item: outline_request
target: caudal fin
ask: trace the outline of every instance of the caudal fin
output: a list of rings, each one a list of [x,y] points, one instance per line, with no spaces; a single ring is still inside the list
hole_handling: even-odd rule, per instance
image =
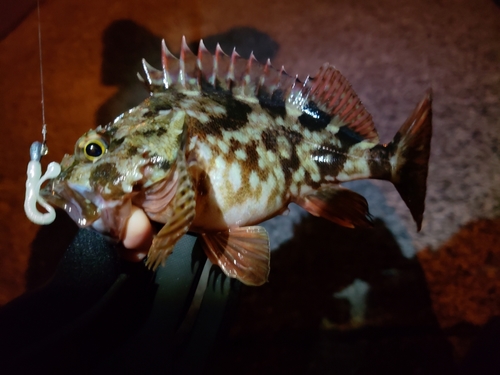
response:
[[[390,179],[393,183],[409,209],[417,225],[417,229],[420,231],[422,223],[425,205],[426,187],[426,183],[428,172],[428,162],[430,154],[430,145],[432,133],[432,91],[429,89],[426,94],[409,117],[402,126],[392,141],[386,148],[391,149],[395,158],[392,163],[392,171]]]

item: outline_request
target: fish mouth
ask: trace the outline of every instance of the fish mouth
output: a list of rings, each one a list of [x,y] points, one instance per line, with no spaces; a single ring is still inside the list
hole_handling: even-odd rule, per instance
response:
[[[95,230],[111,239],[119,241],[123,239],[127,221],[130,216],[132,204],[130,199],[118,199],[114,200],[104,199],[100,194],[81,186],[72,184],[66,181],[56,180],[50,180],[48,184],[41,190],[40,195],[44,199],[50,204],[56,207],[63,209],[78,226],[82,228],[90,227]]]
[[[97,206],[90,200],[76,190],[70,187],[67,182],[53,180],[49,180],[48,184],[40,190],[40,196],[51,205],[64,210],[77,225],[82,228],[88,227],[101,217]]]

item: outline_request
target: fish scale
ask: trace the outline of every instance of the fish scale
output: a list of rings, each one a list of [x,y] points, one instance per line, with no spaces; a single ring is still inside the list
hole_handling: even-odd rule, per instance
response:
[[[164,224],[155,237],[148,254],[147,265],[155,269],[169,256],[179,238],[188,231],[199,233],[208,259],[220,266],[225,273],[249,285],[260,285],[267,281],[269,270],[269,241],[265,229],[256,224],[286,211],[289,203],[296,203],[312,214],[347,227],[370,226],[371,220],[366,200],[356,193],[340,187],[339,183],[362,178],[384,179],[393,182],[411,211],[419,230],[423,217],[431,134],[431,92],[427,93],[389,144],[381,145],[371,117],[346,79],[332,65],[324,64],[316,76],[300,80],[287,74],[284,68],[276,69],[270,63],[260,64],[252,54],[245,60],[234,51],[229,57],[218,45],[213,56],[201,41],[196,56],[182,39],[180,59],[173,56],[162,42],[162,69],[158,70],[143,61],[150,97],[109,124],[87,132],[76,142],[74,155],[66,155],[61,163],[62,173],[47,184],[40,194],[50,203],[65,209],[77,223],[91,227],[117,240],[122,240],[133,205],[142,208],[150,219]]]

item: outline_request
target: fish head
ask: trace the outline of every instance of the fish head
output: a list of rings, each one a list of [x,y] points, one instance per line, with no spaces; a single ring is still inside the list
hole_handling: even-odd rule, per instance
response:
[[[131,213],[132,200],[138,195],[143,194],[149,188],[159,182],[172,177],[178,155],[182,151],[185,140],[185,111],[171,109],[149,114],[149,98],[144,103],[120,116],[111,124],[91,130],[79,138],[75,145],[73,155],[65,155],[61,163],[61,173],[55,178],[50,180],[41,191],[41,196],[53,206],[64,209],[80,227],[90,227],[112,238],[119,240],[123,239],[125,225]]]

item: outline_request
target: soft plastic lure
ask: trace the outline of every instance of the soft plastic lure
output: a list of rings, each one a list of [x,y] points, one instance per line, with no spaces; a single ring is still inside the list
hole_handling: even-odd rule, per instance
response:
[[[60,174],[61,170],[59,163],[55,162],[51,162],[48,166],[46,173],[42,176],[41,157],[47,153],[47,149],[45,145],[37,141],[32,144],[30,148],[30,161],[28,164],[27,170],[26,191],[24,205],[25,213],[30,220],[36,224],[41,225],[51,224],[55,219],[56,214],[55,209],[44,200],[40,195],[40,190],[41,186],[46,180],[55,178]],[[38,212],[37,203],[43,207],[47,212],[46,213]]]

